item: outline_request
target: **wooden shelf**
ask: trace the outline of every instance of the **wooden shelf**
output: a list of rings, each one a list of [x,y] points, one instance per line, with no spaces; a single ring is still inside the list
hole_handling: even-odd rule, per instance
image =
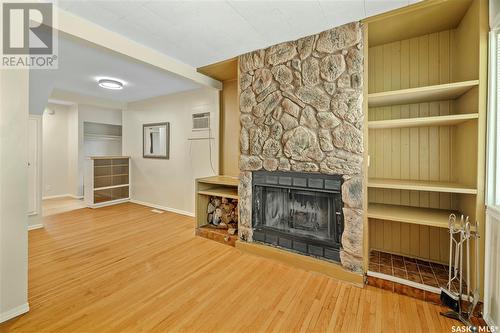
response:
[[[442,228],[448,228],[448,220],[451,213],[456,213],[455,211],[427,208],[414,207],[383,204],[375,204],[371,203],[368,207],[367,216],[370,218],[394,221],[406,223],[430,226]]]
[[[477,194],[477,189],[473,187],[461,184],[448,182],[429,181],[407,180],[383,179],[368,179],[368,188],[382,188],[391,189],[412,190],[423,191],[440,192],[455,193],[470,194]]]
[[[368,94],[368,107],[374,107],[407,104],[423,102],[427,102],[454,99],[462,95],[479,84],[479,80],[471,80],[473,81],[468,81],[453,83],[429,86],[408,89]]]
[[[211,177],[201,178],[197,179],[198,184],[199,183],[212,184],[220,185],[233,186],[237,187],[239,183],[239,179],[237,177],[225,176],[213,176]]]
[[[368,123],[368,127],[371,129],[379,129],[402,128],[413,127],[436,126],[446,126],[455,125],[471,120],[478,119],[478,113],[474,113],[472,114],[463,114],[442,116],[424,117],[415,118],[395,119],[388,120],[370,121]]]
[[[209,189],[201,190],[200,191],[199,189],[198,194],[200,194],[212,196],[222,197],[234,199],[238,199],[238,192],[237,188],[225,187],[217,187]]]

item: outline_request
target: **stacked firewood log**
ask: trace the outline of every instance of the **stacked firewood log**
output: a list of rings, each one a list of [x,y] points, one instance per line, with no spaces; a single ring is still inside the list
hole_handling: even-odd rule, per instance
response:
[[[207,221],[209,224],[222,229],[227,229],[229,234],[236,234],[237,230],[238,222],[238,200],[218,197],[213,196],[209,198],[207,210]]]

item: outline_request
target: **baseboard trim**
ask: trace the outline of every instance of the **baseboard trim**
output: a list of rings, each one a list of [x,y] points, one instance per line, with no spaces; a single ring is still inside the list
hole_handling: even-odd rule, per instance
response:
[[[28,231],[39,229],[44,227],[44,225],[42,224],[36,224],[34,225],[28,225]]]
[[[90,208],[95,209],[110,206],[123,203],[130,202],[130,199],[128,198],[124,198],[122,199],[118,199],[104,202],[95,204],[88,204],[87,206]]]
[[[25,303],[12,309],[2,313],[0,313],[0,323],[1,323],[13,318],[25,313],[29,311],[29,303]]]
[[[426,285],[408,280],[393,276],[377,272],[369,271],[367,271],[367,276],[369,276],[398,283],[401,284],[411,287],[434,293],[436,294],[440,294],[441,292],[440,288],[435,287]]]
[[[494,327],[498,327],[497,323],[494,322],[492,318],[491,318],[489,314],[485,314],[484,313],[483,318],[488,326],[491,328]]]
[[[133,199],[131,199],[130,202],[141,205],[145,206],[175,213],[192,217],[196,216],[195,215],[194,213],[186,211],[168,207],[163,206],[146,202],[141,201]]]
[[[42,200],[54,199],[58,198],[62,198],[67,197],[75,199],[83,199],[83,196],[78,196],[71,194],[62,194],[58,195],[48,196],[42,197]]]

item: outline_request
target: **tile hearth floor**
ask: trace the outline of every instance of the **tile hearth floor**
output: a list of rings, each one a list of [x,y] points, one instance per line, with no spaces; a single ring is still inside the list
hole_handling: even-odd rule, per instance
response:
[[[446,287],[448,280],[448,266],[441,264],[403,256],[373,250],[370,252],[369,263],[369,271],[380,273],[391,276],[400,278],[417,283],[437,288],[442,287]],[[453,284],[454,289],[458,288],[459,284],[458,282]]]

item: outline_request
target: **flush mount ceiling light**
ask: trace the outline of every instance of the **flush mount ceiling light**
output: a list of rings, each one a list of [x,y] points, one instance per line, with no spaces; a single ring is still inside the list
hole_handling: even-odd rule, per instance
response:
[[[123,83],[115,79],[103,78],[104,79],[99,79],[98,82],[99,86],[106,89],[119,90],[123,89]]]

